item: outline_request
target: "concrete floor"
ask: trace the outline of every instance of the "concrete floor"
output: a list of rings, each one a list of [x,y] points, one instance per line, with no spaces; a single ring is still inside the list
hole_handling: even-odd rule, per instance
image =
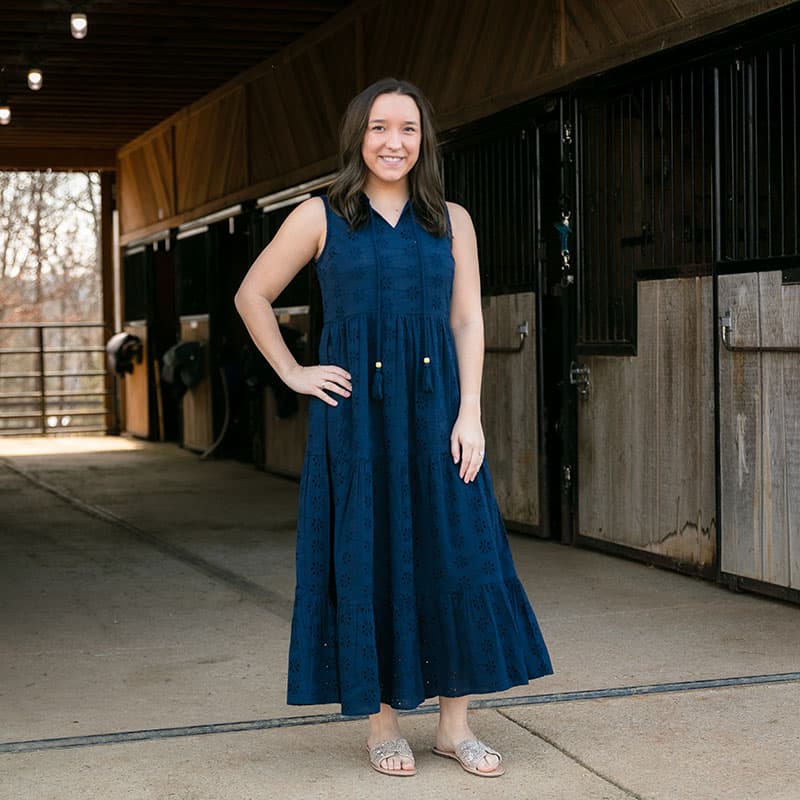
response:
[[[0,440],[0,800],[142,799],[355,798],[551,798],[558,800],[728,798],[800,800],[800,608],[754,595],[736,594],[707,582],[597,553],[512,535],[514,557],[552,654],[555,674],[497,696],[482,696],[472,719],[477,732],[506,755],[507,776],[491,781],[475,778],[428,752],[436,724],[433,700],[401,721],[417,753],[419,774],[402,782],[376,774],[367,767],[364,720],[338,720],[338,707],[288,707],[284,700],[294,570],[293,555],[297,485],[234,462],[204,461],[176,447],[110,437]],[[613,693],[605,690],[653,685],[653,690]],[[710,680],[699,689],[670,683]],[[722,678],[747,678],[720,687]]]

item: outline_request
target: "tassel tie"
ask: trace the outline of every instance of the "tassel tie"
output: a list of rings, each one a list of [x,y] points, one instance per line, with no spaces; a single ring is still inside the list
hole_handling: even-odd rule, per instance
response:
[[[419,239],[420,231],[409,199],[408,203],[413,224],[421,293],[422,357],[418,367],[417,386],[427,393],[433,392],[433,384],[431,370],[431,359],[428,353],[427,332],[427,299],[424,261]],[[376,299],[377,317],[376,354],[370,392],[373,399],[383,400],[382,329],[382,278],[383,264],[377,239],[374,211],[370,204],[370,227],[377,269],[377,295]]]

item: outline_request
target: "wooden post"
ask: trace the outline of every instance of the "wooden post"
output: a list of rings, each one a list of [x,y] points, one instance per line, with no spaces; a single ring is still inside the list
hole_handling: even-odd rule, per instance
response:
[[[114,332],[114,283],[113,266],[114,258],[113,223],[115,171],[102,171],[100,175],[101,197],[100,232],[100,247],[102,290],[102,317],[104,325],[103,335],[105,343]],[[107,434],[118,434],[120,430],[116,399],[116,377],[108,372],[104,377],[105,401],[105,428]]]

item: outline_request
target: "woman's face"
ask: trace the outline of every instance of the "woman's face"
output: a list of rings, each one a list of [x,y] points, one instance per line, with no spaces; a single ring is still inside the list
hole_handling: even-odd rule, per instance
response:
[[[412,97],[402,94],[393,93],[379,95],[374,101],[371,108],[361,150],[362,157],[371,174],[368,179],[389,183],[404,181],[418,160],[422,137],[420,111]]]

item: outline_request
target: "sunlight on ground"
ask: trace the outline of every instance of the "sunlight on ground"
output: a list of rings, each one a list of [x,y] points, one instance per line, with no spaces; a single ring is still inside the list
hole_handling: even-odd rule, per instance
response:
[[[54,455],[61,454],[140,450],[148,447],[146,442],[119,436],[60,436],[10,437],[6,439],[0,438],[0,457],[5,456]]]

